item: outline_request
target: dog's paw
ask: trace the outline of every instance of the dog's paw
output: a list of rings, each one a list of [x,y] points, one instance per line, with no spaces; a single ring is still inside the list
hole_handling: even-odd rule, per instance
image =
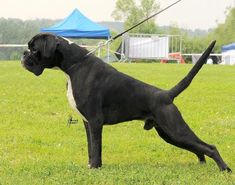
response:
[[[232,173],[232,171],[228,166],[226,169],[228,173]]]
[[[89,165],[89,169],[100,169],[101,167],[101,165]]]
[[[202,164],[206,164],[206,161],[204,159],[203,161],[199,160],[199,164],[204,165]]]
[[[228,173],[232,173],[232,171],[227,165],[226,167],[219,169],[222,171],[227,171]]]
[[[92,162],[88,164],[88,168],[93,169],[97,169],[101,168],[102,164],[101,162],[96,162],[92,163]]]

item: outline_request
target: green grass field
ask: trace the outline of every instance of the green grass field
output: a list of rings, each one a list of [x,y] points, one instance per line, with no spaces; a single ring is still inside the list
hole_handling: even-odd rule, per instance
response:
[[[0,62],[0,185],[10,184],[15,185],[57,184],[98,185],[135,185],[140,184],[144,185],[159,184],[169,185],[184,184],[199,184],[230,185],[235,184],[235,174],[221,173],[214,161],[207,157],[207,164],[199,165],[195,155],[166,143],[158,136],[154,130],[148,131],[143,130],[143,122],[137,121],[104,127],[103,136],[103,167],[98,170],[88,170],[87,165],[87,149],[85,131],[81,120],[72,110],[67,102],[65,85],[66,81],[65,75],[61,71],[46,70],[42,76],[36,77],[22,68],[19,62]],[[210,144],[215,144],[228,165],[235,171],[235,66],[217,66],[205,65],[188,89],[176,99],[175,103],[181,111],[186,121],[199,137]],[[113,64],[113,66],[121,71],[153,85],[168,89],[177,83],[190,69],[193,65],[161,64],[136,64]],[[74,119],[79,119],[79,124],[66,127],[68,116],[72,114]]]

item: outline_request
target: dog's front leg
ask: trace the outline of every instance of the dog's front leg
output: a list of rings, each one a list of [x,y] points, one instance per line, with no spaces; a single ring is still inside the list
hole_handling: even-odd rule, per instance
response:
[[[84,121],[83,120],[84,124],[84,125],[87,137],[87,141],[88,153],[88,167],[92,166],[91,165],[91,138],[89,129],[88,122]]]
[[[98,168],[102,166],[102,131],[103,125],[98,122],[94,121],[92,121],[88,123],[89,130],[90,134],[91,148],[90,153],[91,153],[90,157],[91,157],[89,162],[90,164],[90,168]]]

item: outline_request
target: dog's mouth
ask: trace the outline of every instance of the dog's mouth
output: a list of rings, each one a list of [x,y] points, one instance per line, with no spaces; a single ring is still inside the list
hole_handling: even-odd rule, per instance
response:
[[[25,67],[23,55],[21,58],[21,65],[24,69],[28,69]]]
[[[28,55],[24,54],[21,58],[21,64],[23,68],[29,70],[29,68],[33,66],[33,63],[31,57],[30,59],[30,55]]]
[[[44,69],[45,68],[41,65],[35,62],[34,61],[31,56],[32,55],[25,55],[21,57],[21,64],[23,68],[31,72],[37,76],[41,75]]]

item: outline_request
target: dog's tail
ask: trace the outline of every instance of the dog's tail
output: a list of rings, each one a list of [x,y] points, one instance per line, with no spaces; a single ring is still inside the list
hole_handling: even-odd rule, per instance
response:
[[[175,96],[176,97],[189,86],[191,82],[203,65],[206,61],[215,45],[216,41],[213,41],[205,51],[202,55],[197,62],[186,76],[175,86],[168,91],[168,93],[171,99],[174,100]]]

